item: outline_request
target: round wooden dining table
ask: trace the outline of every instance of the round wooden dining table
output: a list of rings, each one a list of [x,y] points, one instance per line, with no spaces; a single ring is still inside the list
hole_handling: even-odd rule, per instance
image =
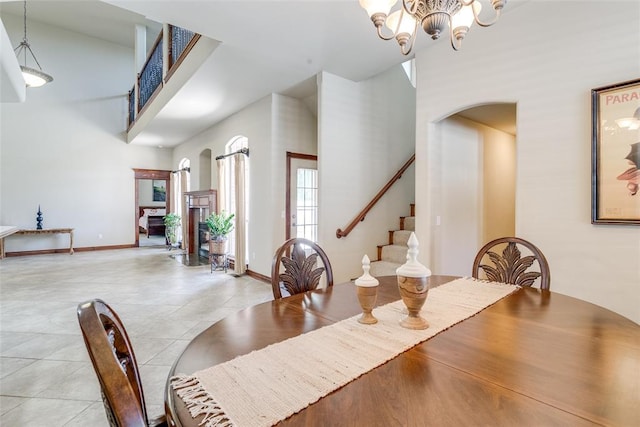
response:
[[[619,426],[640,426],[640,325],[602,307],[568,296],[535,288],[522,288],[475,315],[401,354],[328,395],[278,424],[284,426],[560,426],[604,425]],[[193,339],[172,367],[169,378],[176,374],[190,374],[247,353],[361,313],[352,281],[324,290],[313,291],[249,307],[217,322]],[[182,400],[176,396],[168,380],[165,395],[166,415],[172,426],[199,426],[200,418],[192,418]],[[400,299],[395,276],[379,277],[378,306]],[[451,276],[431,276],[430,286],[438,286],[456,278]]]

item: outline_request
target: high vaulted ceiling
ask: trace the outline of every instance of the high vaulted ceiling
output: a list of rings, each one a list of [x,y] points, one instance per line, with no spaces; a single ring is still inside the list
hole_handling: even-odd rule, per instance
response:
[[[368,78],[406,60],[400,53],[395,41],[382,41],[376,36],[373,25],[356,0],[106,0],[46,1],[28,0],[28,18],[120,44],[133,47],[135,24],[146,25],[152,34],[164,22],[192,30],[221,43],[203,65],[133,143],[168,147],[177,145],[237,111],[271,93],[293,93],[301,98],[314,92],[313,78],[319,71],[326,71],[356,81]],[[0,1],[0,12],[22,15],[22,2]],[[448,43],[448,40],[433,41],[419,33],[416,50],[424,49],[433,43]],[[512,8],[516,2],[529,0],[511,0],[506,8]],[[490,119],[494,114],[482,114]]]

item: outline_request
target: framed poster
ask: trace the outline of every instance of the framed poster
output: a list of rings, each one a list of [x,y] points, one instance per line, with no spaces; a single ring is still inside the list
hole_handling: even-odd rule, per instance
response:
[[[162,202],[166,201],[166,181],[164,180],[155,180],[155,178],[152,182],[153,196],[153,202],[158,201]]]
[[[619,224],[640,225],[640,79],[592,89],[592,224]]]

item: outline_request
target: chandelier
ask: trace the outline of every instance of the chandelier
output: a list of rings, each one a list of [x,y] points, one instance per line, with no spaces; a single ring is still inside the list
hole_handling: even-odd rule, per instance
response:
[[[474,22],[483,27],[491,26],[498,20],[507,0],[491,0],[495,15],[492,21],[484,22],[479,19],[481,8],[480,0],[401,0],[401,6],[396,10],[389,13],[399,0],[359,0],[360,5],[366,10],[376,28],[378,36],[385,41],[395,38],[400,47],[402,54],[408,55],[413,47],[417,31],[418,25],[435,40],[443,34],[448,26],[451,44],[454,50],[458,50],[461,46],[462,41]],[[388,31],[382,30],[385,23]]]
[[[27,38],[26,12],[27,12],[26,4],[26,0],[24,2],[24,36],[22,41],[14,50],[19,62],[22,54],[24,65],[20,65],[21,71],[27,87],[39,87],[53,80],[53,77],[43,72],[42,69],[31,48]],[[39,69],[32,68],[27,66],[27,54],[28,52]]]

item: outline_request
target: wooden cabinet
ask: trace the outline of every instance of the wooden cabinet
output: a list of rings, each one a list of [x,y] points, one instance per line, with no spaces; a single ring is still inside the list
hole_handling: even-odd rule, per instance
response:
[[[165,226],[163,216],[148,216],[148,236],[155,235],[165,236]]]

